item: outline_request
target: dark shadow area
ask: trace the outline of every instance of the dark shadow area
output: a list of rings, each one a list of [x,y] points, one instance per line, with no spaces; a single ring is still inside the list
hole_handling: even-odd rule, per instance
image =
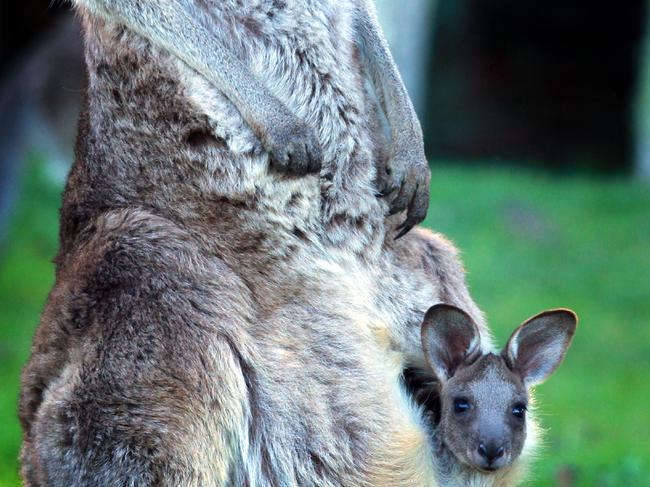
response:
[[[430,156],[477,159],[494,158],[540,163],[554,169],[581,169],[611,172],[628,171],[632,163],[632,111],[639,68],[638,51],[643,37],[646,2],[635,0],[619,3],[570,1],[524,2],[513,0],[442,0],[439,8],[430,85],[426,134]]]
[[[0,3],[0,77],[6,74],[6,70],[24,54],[23,50],[32,45],[35,39],[57,21],[60,16],[70,12],[71,6],[60,0],[29,0],[13,1],[5,0]]]

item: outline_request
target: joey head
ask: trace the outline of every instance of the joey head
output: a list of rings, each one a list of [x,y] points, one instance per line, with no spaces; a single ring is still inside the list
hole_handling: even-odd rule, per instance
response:
[[[499,353],[482,353],[480,346],[480,336],[477,326],[465,312],[451,305],[437,304],[427,311],[422,327],[422,343],[427,361],[438,381],[440,398],[440,422],[436,429],[441,444],[465,467],[484,472],[492,472],[511,465],[521,454],[527,439],[527,413],[531,388],[547,379],[561,363],[570,344],[577,325],[577,317],[572,311],[561,309],[545,311],[527,320],[513,332],[505,348]]]

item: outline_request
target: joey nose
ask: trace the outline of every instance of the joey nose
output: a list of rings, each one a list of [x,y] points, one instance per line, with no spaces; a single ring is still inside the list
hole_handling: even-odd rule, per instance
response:
[[[505,450],[504,446],[493,443],[488,443],[487,446],[484,442],[480,442],[478,448],[478,452],[480,456],[484,458],[487,462],[489,464],[493,463],[496,460],[504,456]]]

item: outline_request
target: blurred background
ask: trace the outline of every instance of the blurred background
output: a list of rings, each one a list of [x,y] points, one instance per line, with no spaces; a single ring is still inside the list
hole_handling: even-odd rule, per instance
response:
[[[565,363],[547,383],[538,388],[539,415],[546,430],[545,443],[527,486],[650,486],[650,188],[650,10],[646,0],[611,2],[496,0],[377,0],[381,20],[422,122],[432,171],[431,208],[425,224],[448,235],[462,250],[473,295],[487,315],[501,345],[516,325],[541,309],[561,306],[576,309],[582,323]],[[80,33],[68,6],[46,0],[0,2],[0,486],[19,486],[17,454],[21,436],[16,414],[20,370],[28,356],[31,338],[54,276],[51,261],[57,249],[57,221],[60,195],[71,160],[77,114],[81,103],[84,74]]]

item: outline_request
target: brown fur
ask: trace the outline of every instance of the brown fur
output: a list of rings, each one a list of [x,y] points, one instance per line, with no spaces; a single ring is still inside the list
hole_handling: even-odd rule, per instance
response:
[[[314,11],[297,1],[261,1],[261,9],[238,10],[237,2],[197,2],[198,14],[220,34],[226,30],[238,55],[253,70],[262,68],[268,88],[291,109],[316,126],[325,161],[320,175],[297,177],[275,171],[260,140],[227,98],[190,67],[120,23],[80,8],[85,29],[88,88],[79,130],[75,162],[64,194],[55,284],[43,314],[23,377],[20,412],[23,427],[22,476],[28,486],[61,485],[302,485],[432,485],[435,468],[426,418],[400,384],[404,368],[426,366],[418,332],[422,316],[430,304],[444,300],[468,310],[490,342],[480,314],[469,296],[455,250],[446,240],[420,229],[393,243],[395,221],[386,226],[387,203],[375,197],[375,172],[370,100],[351,34],[353,4],[324,2]]]

